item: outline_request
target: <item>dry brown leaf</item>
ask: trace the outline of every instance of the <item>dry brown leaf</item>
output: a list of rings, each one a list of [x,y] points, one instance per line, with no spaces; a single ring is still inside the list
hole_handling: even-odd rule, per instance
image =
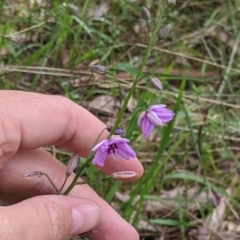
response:
[[[218,237],[220,237],[220,239],[230,239],[229,233],[230,235],[233,234],[229,231],[227,232],[228,236],[227,238],[222,238],[223,236],[223,232],[219,233],[220,230],[222,225],[224,225],[223,222],[228,204],[228,199],[224,196],[222,197],[221,197],[219,205],[215,208],[213,212],[208,216],[202,226],[202,227],[199,228],[198,233],[198,240],[208,240],[213,239],[213,238],[213,234],[215,236],[216,234],[216,238],[214,238],[215,239]],[[227,189],[228,194],[232,193],[230,189]],[[234,238],[233,238],[231,239],[236,239]]]
[[[202,192],[198,194],[197,194],[199,191],[199,187],[196,186],[186,190],[186,188],[184,187],[179,187],[169,191],[163,191],[161,195],[159,196],[158,200],[147,200],[145,204],[145,210],[150,212],[155,211],[162,211],[166,209],[172,209],[178,206],[178,203],[176,202],[176,198],[187,196],[188,199],[193,199],[193,202],[186,205],[187,210],[189,211],[193,211],[198,209],[198,205],[204,203],[208,203],[212,204],[212,202],[216,201],[215,197],[211,192],[207,193],[208,192]]]
[[[97,110],[105,114],[111,115],[115,115],[116,113],[116,107],[119,107],[119,101],[115,98],[111,96],[105,95],[100,95],[102,96],[98,96],[91,101],[89,103],[89,108],[91,108],[93,110]]]
[[[132,112],[135,108],[137,106],[137,102],[138,102],[135,98],[131,97],[128,103],[127,107],[128,111]]]
[[[101,18],[103,16],[109,11],[110,7],[108,3],[103,3],[99,5],[96,11],[93,11],[93,9],[89,9],[87,15],[89,17]]]

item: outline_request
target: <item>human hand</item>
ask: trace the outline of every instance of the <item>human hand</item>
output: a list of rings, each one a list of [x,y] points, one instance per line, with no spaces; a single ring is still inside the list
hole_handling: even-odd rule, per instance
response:
[[[25,173],[34,170],[41,171],[49,175],[59,189],[65,178],[66,167],[53,156],[40,147],[48,145],[56,145],[70,152],[75,153],[82,157],[86,157],[98,135],[105,125],[86,110],[80,106],[63,97],[16,91],[0,91],[0,199],[12,205],[0,208],[0,238],[5,239],[44,240],[57,240],[66,239],[73,235],[83,233],[95,229],[96,233],[86,235],[90,239],[95,240],[122,239],[123,234],[132,240],[138,240],[139,236],[134,228],[123,219],[102,199],[87,185],[76,185],[68,196],[54,195],[55,191],[44,177],[30,181],[22,178]],[[109,158],[101,169],[108,174],[114,172],[130,170],[139,173],[133,180],[137,180],[143,173],[143,168],[137,159],[125,160],[119,159],[117,163],[114,159]],[[108,133],[104,132],[100,140],[106,138]],[[75,175],[73,174],[69,178],[69,184]]]

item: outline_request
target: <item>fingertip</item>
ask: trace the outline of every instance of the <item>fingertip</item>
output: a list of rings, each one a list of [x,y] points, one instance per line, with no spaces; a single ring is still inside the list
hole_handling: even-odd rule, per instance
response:
[[[99,167],[98,165],[98,168],[107,174],[110,175],[114,172],[131,171],[133,171],[137,173],[137,175],[131,178],[122,179],[121,181],[124,182],[132,182],[136,181],[141,178],[144,172],[144,170],[143,166],[137,158],[134,158],[127,160],[121,158],[117,160],[116,161],[113,157],[109,157],[105,162],[105,164],[103,167]]]
[[[75,206],[72,210],[72,222],[70,235],[73,236],[87,232],[91,230],[95,227],[96,227],[101,217],[101,210],[99,206],[91,203],[92,204],[83,204]]]
[[[137,174],[137,175],[131,178],[127,179],[123,179],[122,182],[133,182],[137,181],[143,176],[144,172],[144,168],[142,164],[140,163],[138,159],[134,160],[136,161],[135,166],[135,170],[134,170]]]
[[[137,180],[141,178],[143,176],[144,172],[144,167],[143,166],[137,158],[138,164],[138,173]]]

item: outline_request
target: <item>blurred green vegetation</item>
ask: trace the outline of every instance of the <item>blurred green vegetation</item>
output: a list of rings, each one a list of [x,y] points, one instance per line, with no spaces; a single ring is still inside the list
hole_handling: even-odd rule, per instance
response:
[[[142,239],[182,239],[194,239],[202,225],[219,204],[220,199],[228,199],[228,205],[224,218],[219,222],[218,231],[223,231],[221,223],[225,221],[238,222],[239,202],[240,118],[240,64],[239,60],[240,22],[240,2],[236,0],[194,0],[190,1],[178,0],[176,6],[167,8],[161,26],[171,24],[172,29],[167,39],[158,42],[153,49],[144,69],[144,74],[159,77],[165,89],[160,93],[152,89],[147,79],[141,80],[134,94],[132,103],[123,118],[127,119],[131,114],[131,120],[125,124],[128,138],[145,168],[145,174],[138,183],[124,184],[111,180],[95,183],[92,186],[99,194],[116,208],[126,220],[130,221],[138,230]],[[88,109],[107,124],[113,124],[121,102],[120,92],[117,85],[112,78],[105,76],[93,76],[87,67],[91,64],[100,64],[109,68],[119,79],[125,91],[128,91],[144,56],[149,39],[146,24],[140,17],[140,8],[145,5],[151,13],[150,27],[152,30],[160,11],[161,1],[145,0],[68,1],[20,0],[1,0],[0,5],[0,88],[52,94],[63,95]],[[149,139],[144,140],[136,124],[138,113],[132,109],[155,103],[163,103],[176,112],[176,118],[165,127],[156,129]],[[90,165],[82,178],[93,180],[104,175]],[[57,148],[53,151],[62,162],[69,158],[69,154]],[[93,104],[98,97],[102,97],[104,105]],[[108,103],[113,111],[104,109]],[[113,96],[113,100],[109,101],[108,96]]]

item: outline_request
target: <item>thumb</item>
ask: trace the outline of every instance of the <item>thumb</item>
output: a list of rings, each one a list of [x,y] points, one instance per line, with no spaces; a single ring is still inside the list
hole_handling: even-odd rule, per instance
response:
[[[52,240],[64,240],[69,237],[92,230],[99,222],[101,215],[101,211],[99,206],[91,200],[83,198],[78,198],[70,196],[47,195],[45,196],[40,196],[31,198],[10,206],[0,208],[0,239],[8,239],[41,240],[45,239]]]

